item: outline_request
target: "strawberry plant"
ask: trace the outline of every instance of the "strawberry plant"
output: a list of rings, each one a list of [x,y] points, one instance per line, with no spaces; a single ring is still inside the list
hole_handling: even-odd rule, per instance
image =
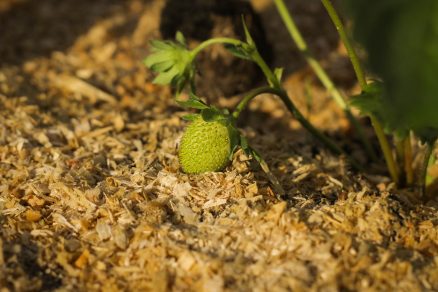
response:
[[[372,119],[377,134],[381,136],[382,147],[392,178],[400,186],[406,185],[412,186],[416,183],[424,195],[427,169],[438,135],[438,119],[436,114],[438,86],[435,80],[438,73],[438,6],[436,1],[427,0],[416,2],[402,0],[398,1],[387,0],[383,1],[346,1],[354,22],[354,36],[362,43],[368,54],[368,61],[371,71],[377,75],[380,80],[369,82],[365,77],[365,73],[345,32],[337,14],[329,0],[322,0],[336,26],[340,31],[341,38],[346,46],[355,69],[363,93],[352,99],[352,103]],[[418,175],[415,181],[412,161],[413,157],[411,141],[412,134],[427,146],[423,154],[423,162],[418,168]],[[389,145],[383,138],[383,132],[393,136],[395,148],[392,152]],[[397,159],[398,163],[393,162]]]
[[[248,143],[235,126],[241,112],[254,97],[264,93],[276,94],[284,103],[293,116],[310,132],[329,149],[336,154],[346,154],[339,146],[313,126],[296,107],[281,85],[282,69],[278,68],[271,70],[258,52],[256,45],[243,22],[246,37],[245,41],[228,38],[216,38],[205,41],[193,49],[187,48],[186,41],[181,33],[177,33],[175,41],[164,41],[156,40],[151,43],[153,53],[145,59],[145,65],[158,74],[154,80],[156,84],[169,84],[175,89],[176,101],[181,106],[200,110],[199,114],[187,115],[186,119],[192,122],[188,127],[183,137],[179,153],[180,160],[183,170],[189,173],[198,173],[206,171],[217,171],[222,169],[231,158],[235,150],[240,147],[249,155],[257,160],[272,182],[278,193],[283,193],[282,187],[271,173],[266,163],[262,158]],[[207,105],[196,93],[194,78],[196,77],[194,61],[199,52],[214,44],[223,44],[234,56],[256,63],[260,68],[266,77],[268,85],[252,90],[245,95],[232,113]],[[188,90],[190,97],[186,100],[181,100],[180,96],[184,88]],[[351,159],[351,164],[358,168],[358,163]],[[204,133],[208,129],[211,133]]]
[[[438,3],[433,0],[423,0],[415,3],[407,0],[378,0],[368,1],[362,0],[346,1],[354,24],[354,35],[367,51],[369,63],[374,79],[367,78],[350,38],[330,0],[321,0],[337,29],[346,48],[362,91],[348,101],[334,84],[319,62],[314,58],[283,0],[273,0],[278,12],[296,45],[312,69],[338,105],[342,108],[361,139],[365,150],[371,159],[376,160],[377,156],[356,119],[351,112],[350,106],[356,107],[371,120],[391,177],[398,186],[419,186],[424,193],[427,166],[438,134],[438,97],[438,83],[435,79],[438,74]],[[199,113],[186,116],[187,120],[191,121],[183,136],[179,152],[182,169],[188,173],[223,170],[238,146],[257,160],[280,191],[281,189],[261,156],[249,146],[246,139],[237,129],[236,122],[241,112],[253,98],[263,93],[268,93],[278,96],[295,119],[319,141],[335,154],[349,157],[336,143],[313,126],[295,106],[293,101],[281,84],[283,70],[279,68],[271,69],[262,58],[244,22],[245,41],[229,38],[215,38],[207,40],[192,49],[188,48],[183,35],[178,32],[175,40],[156,40],[151,43],[153,53],[145,59],[145,65],[157,73],[154,83],[174,86],[177,103],[184,107],[198,109]],[[197,94],[195,83],[196,73],[195,59],[199,52],[215,44],[223,45],[235,56],[255,63],[266,77],[267,85],[253,90],[245,94],[232,113],[207,104]],[[423,154],[424,158],[416,177],[413,166],[414,156],[411,139],[414,135],[427,146]],[[348,162],[359,171],[363,167],[350,157]],[[189,98],[183,101],[180,94],[187,90]]]

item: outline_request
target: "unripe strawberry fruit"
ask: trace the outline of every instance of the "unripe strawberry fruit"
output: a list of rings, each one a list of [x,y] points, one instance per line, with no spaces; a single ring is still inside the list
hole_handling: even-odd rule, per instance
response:
[[[211,171],[219,171],[223,169],[229,161],[229,158],[231,150],[231,141],[228,129],[226,125],[218,121],[205,121],[201,118],[196,118],[187,128],[182,138],[179,150],[179,159],[184,172],[195,174]]]

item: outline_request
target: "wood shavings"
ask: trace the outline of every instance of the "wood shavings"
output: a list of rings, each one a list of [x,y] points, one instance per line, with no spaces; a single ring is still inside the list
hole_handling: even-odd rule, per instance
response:
[[[281,216],[284,212],[287,206],[287,203],[285,202],[281,202],[272,206],[271,210],[270,210],[266,216],[266,220],[269,221],[273,222],[278,223]]]
[[[102,219],[101,219],[97,221],[96,228],[95,228],[98,235],[101,241],[103,241],[110,238],[111,236],[111,228],[106,220]]]
[[[85,249],[81,254],[76,260],[74,263],[74,264],[77,268],[82,269],[87,265],[90,255],[90,253],[88,249]]]
[[[55,85],[61,89],[61,90],[65,90],[79,94],[84,96],[90,98],[91,102],[95,103],[100,100],[113,104],[116,102],[116,98],[103,91],[80,79],[73,76],[63,75],[58,75],[50,74],[49,77],[53,83]]]
[[[212,199],[206,202],[202,207],[204,209],[208,209],[214,207],[220,206],[226,204],[227,202],[227,200],[226,199],[222,199],[218,198],[220,199]]]
[[[27,221],[34,222],[36,222],[40,220],[42,216],[40,212],[39,211],[31,210],[27,210],[25,213],[25,217]]]
[[[351,173],[339,158],[329,154],[285,114],[283,106],[270,96],[255,99],[252,108],[241,129],[253,147],[263,154],[273,179],[240,150],[235,154],[232,162],[223,172],[189,176],[181,172],[177,157],[178,143],[185,124],[180,118],[187,113],[176,108],[171,90],[151,84],[153,76],[140,62],[146,56],[147,38],[157,33],[159,12],[165,1],[115,1],[110,5],[105,0],[87,1],[78,0],[73,3],[81,12],[75,22],[77,35],[62,47],[43,55],[34,55],[14,65],[0,65],[0,287],[13,291],[26,291],[29,287],[43,291],[297,291],[395,291],[438,291],[438,215],[436,201],[423,205],[393,188],[385,176]],[[344,134],[332,131],[343,127],[336,121],[342,113],[334,111],[323,89],[313,85],[316,108],[309,112],[312,121],[337,139]],[[60,23],[58,6],[75,16],[71,1],[62,1],[55,5],[24,0],[23,7],[31,6],[32,17],[41,20],[53,17]],[[304,73],[295,67],[291,76],[286,76],[299,106],[304,104],[300,97]],[[12,5],[17,17],[27,11]],[[284,196],[278,198],[277,182],[284,190]],[[14,32],[1,29],[1,38]],[[30,42],[35,48],[47,41]],[[231,104],[229,100],[218,99],[218,104]],[[7,11],[2,17],[11,18]],[[14,20],[14,27],[22,22]]]

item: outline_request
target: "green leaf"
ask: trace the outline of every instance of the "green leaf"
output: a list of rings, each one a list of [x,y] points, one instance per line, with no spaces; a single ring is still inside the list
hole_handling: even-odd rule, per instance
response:
[[[255,43],[249,31],[247,26],[243,14],[242,17],[242,22],[244,31],[247,44],[249,44],[251,46],[255,47]]]
[[[232,160],[233,155],[234,153],[240,145],[240,133],[232,123],[231,123],[227,126],[230,138],[231,145],[230,148],[231,150],[229,159]]]
[[[358,108],[362,115],[372,115],[380,119],[385,114],[384,109],[384,105],[382,97],[383,95],[383,84],[380,82],[375,82],[368,84],[366,88],[358,95],[354,96],[350,98],[350,104],[355,107]]]
[[[161,85],[166,85],[171,83],[173,79],[177,76],[178,72],[178,70],[177,69],[172,67],[170,70],[166,71],[163,72],[154,78],[153,83]]]
[[[184,36],[181,31],[177,31],[176,34],[175,38],[177,42],[184,46],[186,46],[186,41]]]
[[[245,35],[246,39],[246,43],[242,43],[237,45],[229,44],[224,44],[225,48],[229,51],[235,56],[239,58],[252,61],[252,56],[254,51],[256,51],[256,46],[254,41],[250,34],[248,29],[244,20],[244,18],[242,15],[242,22]]]
[[[160,63],[155,62],[150,65],[150,69],[156,72],[164,72],[170,69],[174,64],[172,60],[166,60],[168,61],[158,62]]]
[[[153,71],[159,73],[153,81],[154,83],[164,85],[170,85],[176,89],[177,96],[184,89],[186,85],[190,83],[194,77],[195,67],[193,63],[193,59],[190,51],[186,47],[184,37],[181,32],[177,32],[176,37],[176,41],[167,41],[155,40],[151,41],[151,54],[144,60],[144,64]]]
[[[275,68],[274,70],[274,74],[279,82],[281,82],[282,77],[284,69],[285,68],[281,68],[282,67],[278,68]]]
[[[247,60],[252,60],[251,55],[251,53],[246,50],[243,46],[239,45],[226,44],[224,45],[227,50],[236,57]]]
[[[201,99],[192,93],[190,93],[189,99],[185,101],[178,99],[176,99],[176,101],[180,106],[190,108],[198,109],[200,110],[209,109],[209,106],[204,103]]]
[[[182,119],[186,120],[187,121],[193,121],[199,118],[201,116],[198,114],[188,114],[183,116],[182,115]]]
[[[383,97],[385,93],[384,90],[383,83],[379,81],[375,81],[367,85],[367,86],[361,94],[354,96],[350,98],[350,104],[358,109],[361,113],[361,114],[375,117],[383,126],[385,132],[389,134],[394,132],[400,137],[405,137],[409,132],[409,130],[394,123],[388,114],[392,111],[385,102]]]
[[[262,157],[255,149],[251,148],[249,148],[251,153],[251,156],[260,164],[265,161],[263,159]]]
[[[249,149],[249,145],[247,140],[246,137],[242,136],[240,138],[240,143],[241,147],[245,152]]]
[[[153,50],[159,51],[166,50],[172,48],[172,46],[170,42],[169,41],[155,40],[151,40],[150,43],[152,47]]]
[[[204,120],[209,122],[214,121],[224,121],[227,119],[226,116],[223,115],[222,112],[215,108],[211,107],[204,109],[201,111],[201,115]]]
[[[385,89],[382,100],[385,105],[385,115],[390,120],[392,125],[404,130],[412,130],[423,139],[432,139],[438,137],[438,0],[428,0],[415,1],[407,0],[348,0],[354,21],[354,35],[364,46],[367,50],[371,69],[383,79]]]
[[[143,61],[144,65],[150,68],[156,64],[163,63],[161,62],[166,62],[170,61],[173,65],[174,61],[172,59],[173,53],[171,52],[156,52],[150,55]]]

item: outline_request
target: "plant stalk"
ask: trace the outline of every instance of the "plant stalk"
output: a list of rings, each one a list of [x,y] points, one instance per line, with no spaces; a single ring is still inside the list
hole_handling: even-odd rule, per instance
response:
[[[252,53],[252,55],[253,61],[258,65],[266,77],[271,86],[278,89],[282,88],[280,80],[278,80],[274,73],[266,63],[259,53],[257,49]]]
[[[427,186],[435,181],[436,177],[431,176],[427,175],[426,180],[426,186]],[[435,164],[437,159],[437,158],[432,152],[432,155],[429,160],[429,166],[431,166]]]
[[[337,12],[332,4],[330,0],[320,0],[326,9],[331,19],[335,26],[336,30],[337,30],[341,40],[343,43],[346,49],[354,70],[358,81],[361,88],[364,89],[367,85],[367,84],[364,72],[362,69],[359,59],[355,50],[352,44],[349,39],[343,24]]]
[[[264,87],[253,90],[247,95],[243,99],[236,108],[236,112],[233,112],[233,117],[237,119],[240,113],[250,100],[261,93],[270,93],[278,95],[291,113],[293,117],[297,119],[299,123],[332,152],[337,155],[344,154],[347,158],[348,156],[339,146],[313,126],[295,106],[294,104],[282,87],[280,82],[256,49],[252,53],[252,59],[260,68],[266,77],[270,85],[269,87]],[[192,51],[192,58],[195,58],[197,54],[208,46],[219,43],[224,44],[239,45],[244,44],[239,40],[228,38],[214,38],[203,42],[194,49]],[[355,160],[350,157],[350,161],[352,166],[357,169],[361,169],[361,167]],[[332,83],[332,87],[337,93],[337,90]],[[339,96],[346,106],[347,106],[340,95]],[[331,82],[329,78],[327,80]]]
[[[369,141],[366,137],[363,128],[351,112],[349,106],[343,97],[341,93],[334,84],[326,72],[310,52],[306,43],[287,8],[283,0],[273,0],[284,23],[296,45],[298,49],[302,54],[328,92],[339,106],[343,109],[347,117],[353,126],[357,131],[357,133],[367,153],[373,160],[378,159]]]
[[[297,47],[320,80],[329,93],[334,99],[339,106],[343,109],[348,108],[348,105],[327,74],[318,61],[314,57],[309,50],[307,44],[301,34],[286,6],[283,0],[274,0],[274,2],[280,15]]]
[[[275,192],[276,194],[277,199],[281,200],[282,198],[285,194],[286,193],[284,189],[281,185],[281,184],[277,178],[272,172],[269,167],[266,161],[261,157],[258,160],[260,166],[265,173],[272,184]]]
[[[429,164],[429,161],[434,149],[434,143],[426,143],[426,148],[420,170],[419,175],[418,182],[419,188],[420,186],[421,197],[425,198],[426,194],[426,184],[427,172]]]
[[[247,93],[239,103],[236,107],[232,114],[233,118],[237,120],[238,119],[241,112],[245,109],[247,105],[252,99],[261,94],[266,93],[271,93],[271,87],[269,86],[263,86],[265,87],[260,87],[252,90]]]
[[[404,140],[404,168],[406,176],[406,182],[408,186],[412,186],[414,183],[413,159],[412,147],[410,135],[408,135]]]
[[[281,99],[289,111],[296,120],[319,141],[333,153],[337,155],[345,155],[349,160],[351,164],[354,168],[359,170],[363,168],[352,158],[347,155],[340,147],[329,138],[323,134],[310,123],[296,107],[285,91],[283,89],[267,86],[255,89],[251,91],[246,95],[244,97],[237,106],[235,111],[232,114],[235,119],[237,119],[242,111],[252,99],[261,94],[268,93],[276,95]]]
[[[291,113],[293,117],[297,119],[303,127],[307,130],[313,135],[335,154],[339,155],[344,153],[342,149],[312,125],[296,107],[285,91],[281,86],[280,82],[264,60],[260,55],[256,49],[253,53],[253,59],[258,65],[261,69],[267,78],[272,83],[271,87],[266,87],[264,92],[274,94],[280,97],[283,102]]]
[[[223,37],[225,38],[215,38],[209,39],[201,43],[195,48],[191,51],[192,57],[193,60],[197,55],[198,54],[207,47],[214,44],[223,44],[238,45],[242,44],[242,41],[235,39],[231,38],[227,38]]]
[[[370,118],[374,128],[381,147],[387,166],[389,172],[392,180],[397,184],[395,185],[399,185],[399,171],[394,159],[389,143],[380,124],[376,119],[375,117],[371,116],[370,117]]]
[[[364,91],[367,87],[367,83],[364,71],[356,52],[348,36],[340,18],[333,6],[330,0],[321,0],[335,26],[344,45],[347,51],[361,89]],[[398,185],[400,184],[399,175],[399,171],[392,155],[388,140],[381,124],[374,116],[370,116],[374,130],[378,138],[380,146],[384,155],[387,167],[394,182]],[[409,145],[405,142],[404,160],[404,167],[403,169],[406,174],[406,179],[408,183],[413,180],[412,163],[412,150]]]

